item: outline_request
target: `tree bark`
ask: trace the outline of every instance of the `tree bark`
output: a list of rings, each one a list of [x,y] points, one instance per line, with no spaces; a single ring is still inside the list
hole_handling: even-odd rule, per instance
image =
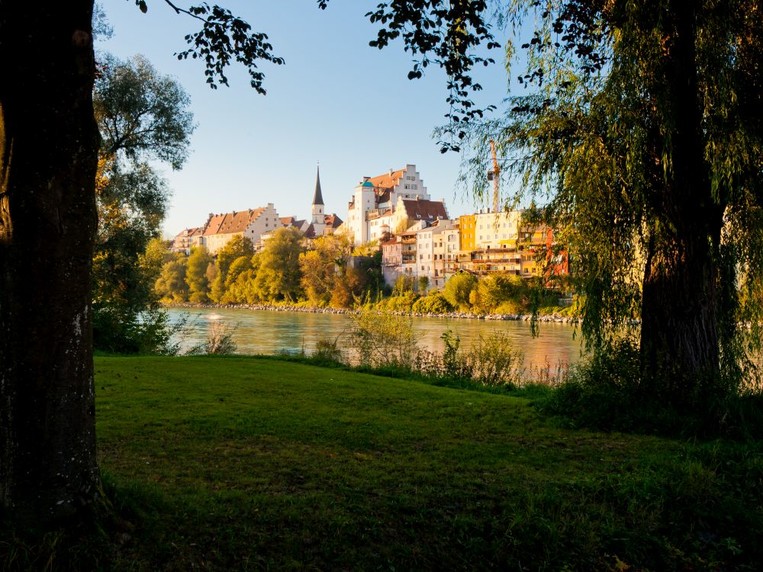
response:
[[[719,296],[719,271],[718,256],[723,208],[712,196],[708,164],[705,159],[705,138],[703,130],[703,107],[696,52],[698,8],[693,2],[671,1],[662,35],[665,57],[653,79],[663,145],[655,159],[666,157],[661,183],[655,184],[654,221],[643,281],[641,351],[644,386],[655,398],[671,401],[674,405],[693,407],[710,403],[720,383]]]
[[[92,105],[94,63],[91,25],[93,0],[27,2],[0,0],[0,505],[11,518],[26,523],[43,524],[77,514],[97,498],[101,487],[95,452],[95,425],[90,292],[92,254],[96,225],[95,178],[99,140]]]

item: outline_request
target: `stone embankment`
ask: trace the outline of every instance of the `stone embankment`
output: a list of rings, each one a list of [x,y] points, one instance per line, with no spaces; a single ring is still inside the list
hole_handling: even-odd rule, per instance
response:
[[[354,314],[359,312],[355,309],[349,309],[305,306],[301,305],[278,305],[256,304],[228,305],[210,304],[172,304],[172,308],[218,308],[263,311],[288,312],[318,313],[329,314]],[[465,312],[427,313],[392,311],[391,314],[398,315],[409,315],[414,317],[448,319],[468,319],[504,321],[531,321],[533,317],[529,314],[477,314]],[[536,319],[540,322],[549,323],[559,323],[574,324],[580,321],[579,317],[564,316],[557,314],[548,314],[546,315],[538,315]]]

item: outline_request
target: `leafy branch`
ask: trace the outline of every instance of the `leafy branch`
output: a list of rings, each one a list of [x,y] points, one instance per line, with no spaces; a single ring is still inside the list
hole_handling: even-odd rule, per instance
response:
[[[263,86],[265,75],[258,67],[258,61],[265,61],[277,65],[285,64],[285,60],[273,54],[273,47],[265,33],[253,32],[251,26],[244,20],[234,15],[228,10],[216,5],[211,6],[206,3],[192,6],[186,9],[178,6],[170,0],[164,0],[176,13],[188,15],[202,23],[201,29],[184,37],[189,48],[174,55],[180,60],[191,59],[204,60],[206,81],[211,88],[215,89],[220,85],[229,85],[226,69],[234,61],[243,65],[248,71],[250,78],[250,86],[263,96],[266,92]],[[144,14],[148,8],[146,0],[135,0],[136,4]]]

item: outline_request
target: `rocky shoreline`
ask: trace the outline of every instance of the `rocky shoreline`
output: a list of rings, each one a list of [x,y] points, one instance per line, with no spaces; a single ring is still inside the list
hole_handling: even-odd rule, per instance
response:
[[[359,310],[336,308],[325,308],[297,305],[279,305],[257,304],[228,305],[222,304],[198,304],[184,303],[167,305],[168,308],[185,308],[236,309],[258,311],[291,312],[334,314],[355,314]],[[462,312],[451,312],[443,314],[394,311],[390,314],[399,315],[405,315],[420,318],[453,319],[464,319],[504,321],[531,321],[534,317],[529,314],[477,314]],[[553,323],[576,324],[580,322],[580,317],[563,316],[556,314],[536,316],[537,322]]]

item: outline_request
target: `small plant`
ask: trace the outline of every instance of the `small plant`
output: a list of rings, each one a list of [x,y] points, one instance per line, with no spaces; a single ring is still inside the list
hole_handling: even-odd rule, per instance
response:
[[[215,321],[210,326],[207,332],[207,338],[205,342],[193,348],[189,351],[189,355],[229,355],[234,353],[237,347],[232,335],[236,329],[236,325],[231,326],[219,321]]]
[[[461,342],[460,337],[451,330],[447,330],[441,335],[445,348],[442,356],[443,374],[447,377],[454,379],[471,379],[472,373],[470,366],[464,359],[459,350]]]
[[[417,348],[414,336],[412,321],[411,317],[392,314],[365,308],[353,317],[354,324],[350,337],[350,348],[355,352],[359,365],[374,368],[398,368],[412,370],[417,354]]]
[[[569,380],[572,373],[571,367],[568,363],[559,361],[553,366],[547,359],[543,365],[534,365],[529,373],[529,378],[532,379],[534,384],[542,385],[552,387],[556,387],[563,384]]]
[[[495,332],[486,337],[480,336],[476,343],[465,356],[465,361],[470,372],[473,380],[488,386],[520,386],[524,372],[524,357],[520,350],[515,350],[508,336],[502,332]]]
[[[343,355],[341,350],[338,346],[339,338],[337,336],[334,340],[322,338],[317,341],[315,350],[310,357],[311,360],[322,364],[344,364]]]

